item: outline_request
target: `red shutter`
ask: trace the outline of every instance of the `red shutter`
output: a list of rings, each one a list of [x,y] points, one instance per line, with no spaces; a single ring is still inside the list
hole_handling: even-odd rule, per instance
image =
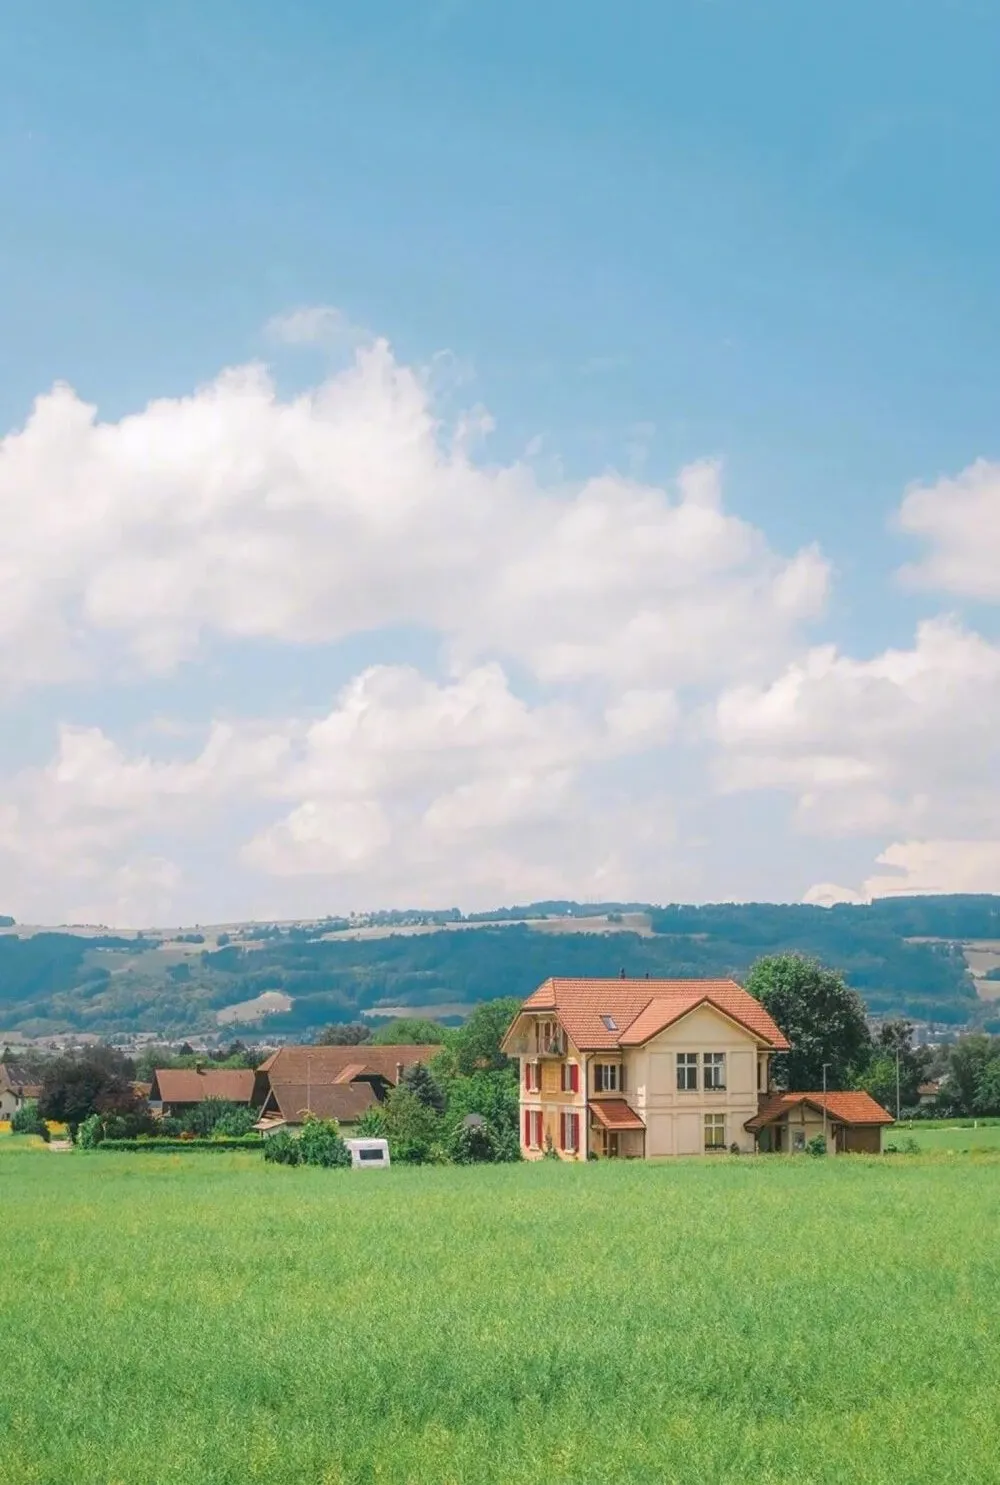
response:
[[[543,1117],[541,1111],[536,1111],[534,1116],[535,1120],[535,1140],[534,1142],[537,1147],[541,1148],[543,1144]]]
[[[524,1140],[525,1146],[530,1146],[531,1142],[531,1120],[532,1116],[531,1111],[525,1109],[524,1118]]]
[[[526,1091],[531,1091],[531,1063],[526,1061],[524,1068],[524,1086]]]
[[[579,1152],[579,1115],[573,1112],[570,1116],[572,1123],[572,1147],[575,1152]]]
[[[579,1064],[572,1064],[570,1070],[570,1082],[571,1090],[574,1094],[579,1092]]]

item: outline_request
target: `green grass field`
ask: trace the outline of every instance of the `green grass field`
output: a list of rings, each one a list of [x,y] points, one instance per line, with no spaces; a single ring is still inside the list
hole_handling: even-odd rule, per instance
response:
[[[36,1152],[9,1138],[0,1142],[0,1208],[5,1249],[0,1284],[4,1360],[0,1373],[0,1485],[338,1485],[342,1482],[492,1482],[807,1485],[996,1481],[1000,1334],[1000,1156],[993,1154],[825,1160],[768,1158],[697,1162],[338,1172],[264,1166],[255,1155],[146,1156]]]
[[[951,1127],[935,1128],[924,1128],[918,1121],[912,1127],[905,1125],[889,1133],[888,1139],[898,1143],[913,1138],[922,1153],[948,1150],[971,1152],[978,1149],[1000,1149],[1000,1125],[995,1124],[973,1127],[956,1125]]]

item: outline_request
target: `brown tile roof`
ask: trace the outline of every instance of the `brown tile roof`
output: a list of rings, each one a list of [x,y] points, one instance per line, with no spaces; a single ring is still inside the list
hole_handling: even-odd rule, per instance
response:
[[[711,1005],[776,1050],[788,1049],[789,1044],[762,1005],[732,979],[649,980],[645,979],[572,979],[552,978],[543,983],[524,1003],[523,1010],[553,1010],[578,1050],[600,1050],[641,1045],[701,1003]],[[617,1030],[610,1029],[601,1018],[607,1016],[617,1024]]]
[[[631,1109],[625,1100],[603,1100],[596,1100],[590,1104],[590,1111],[599,1123],[609,1130],[641,1130],[645,1128],[643,1121],[637,1113]]]
[[[7,1090],[13,1092],[19,1097],[36,1100],[41,1094],[42,1086],[27,1069],[13,1063],[0,1063],[0,1092]]]
[[[866,1092],[854,1091],[828,1091],[825,1095],[821,1092],[790,1092],[773,1095],[763,1102],[756,1115],[743,1125],[749,1130],[758,1130],[795,1108],[805,1104],[822,1113],[825,1105],[827,1115],[838,1122],[850,1125],[892,1124],[894,1118]]]
[[[323,1119],[332,1118],[344,1123],[354,1122],[370,1107],[378,1101],[370,1085],[366,1082],[343,1084],[329,1082],[316,1084],[276,1082],[272,1078],[271,1089],[265,1108],[269,1115],[276,1110],[290,1124],[302,1123],[306,1112]]]
[[[221,1099],[236,1103],[249,1104],[252,1099],[255,1077],[253,1070],[206,1068],[202,1069],[155,1069],[149,1095],[154,1101],[159,1099],[168,1104],[194,1104],[210,1098]]]
[[[363,1044],[347,1046],[319,1046],[297,1045],[284,1046],[270,1056],[258,1069],[258,1073],[265,1073],[274,1081],[322,1084],[340,1082],[347,1070],[353,1067],[369,1076],[380,1076],[393,1085],[397,1080],[397,1068],[400,1063],[405,1068],[419,1062],[426,1063],[441,1049],[436,1046],[421,1046],[408,1044],[371,1046]]]

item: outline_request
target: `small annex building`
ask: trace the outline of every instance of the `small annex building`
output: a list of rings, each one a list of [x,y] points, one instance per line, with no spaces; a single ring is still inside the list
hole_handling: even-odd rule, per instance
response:
[[[167,1116],[180,1115],[207,1100],[220,1100],[253,1107],[256,1075],[252,1069],[230,1069],[209,1066],[191,1069],[155,1069],[149,1089],[148,1100],[153,1110]]]
[[[371,1106],[383,1103],[390,1090],[398,1084],[407,1068],[427,1061],[439,1050],[436,1046],[359,1044],[346,1046],[296,1045],[282,1047],[257,1068],[253,1102],[260,1110],[259,1128],[265,1133],[285,1125],[299,1125],[309,1116],[322,1119],[335,1119],[349,1130]]]
[[[41,1086],[28,1070],[15,1063],[0,1062],[0,1120],[7,1121],[29,1101],[39,1099],[42,1090]]]
[[[892,1115],[865,1091],[829,1091],[825,1093],[791,1092],[774,1094],[763,1100],[757,1113],[745,1126],[755,1137],[757,1149],[762,1152],[795,1153],[804,1151],[812,1138],[826,1136],[831,1153],[881,1153],[882,1128],[894,1122]]]

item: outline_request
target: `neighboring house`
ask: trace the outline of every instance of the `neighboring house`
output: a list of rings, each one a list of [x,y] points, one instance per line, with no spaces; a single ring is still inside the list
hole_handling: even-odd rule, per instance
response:
[[[377,1046],[362,1044],[347,1046],[284,1046],[257,1068],[254,1101],[260,1109],[260,1127],[266,1132],[286,1124],[301,1124],[308,1114],[318,1118],[333,1118],[346,1127],[352,1127],[367,1109],[384,1101],[389,1091],[399,1083],[406,1068],[427,1061],[440,1049],[434,1046],[397,1045]]]
[[[0,1120],[7,1121],[28,1101],[37,1100],[41,1095],[42,1087],[27,1070],[14,1063],[0,1063]]]
[[[157,1069],[154,1073],[148,1096],[151,1107],[165,1115],[180,1115],[210,1098],[251,1106],[253,1102],[256,1075],[253,1070],[217,1068],[209,1066],[195,1069]]]
[[[617,979],[549,979],[527,999],[504,1039],[504,1050],[520,1062],[521,1145],[526,1158],[539,1158],[549,1144],[565,1159],[586,1159],[589,1154],[644,1158],[755,1148],[754,1134],[745,1126],[758,1112],[759,1096],[771,1092],[770,1058],[790,1045],[761,1004],[732,980],[641,980]]]
[[[943,1083],[939,1080],[931,1080],[918,1086],[918,1096],[920,1105],[926,1105],[934,1103],[937,1099]]]
[[[812,1138],[825,1136],[833,1153],[880,1153],[882,1128],[894,1122],[893,1117],[866,1092],[801,1093],[793,1092],[776,1094],[763,1101],[757,1115],[747,1123],[747,1129],[756,1135],[758,1149],[764,1152],[791,1153],[802,1152]]]

